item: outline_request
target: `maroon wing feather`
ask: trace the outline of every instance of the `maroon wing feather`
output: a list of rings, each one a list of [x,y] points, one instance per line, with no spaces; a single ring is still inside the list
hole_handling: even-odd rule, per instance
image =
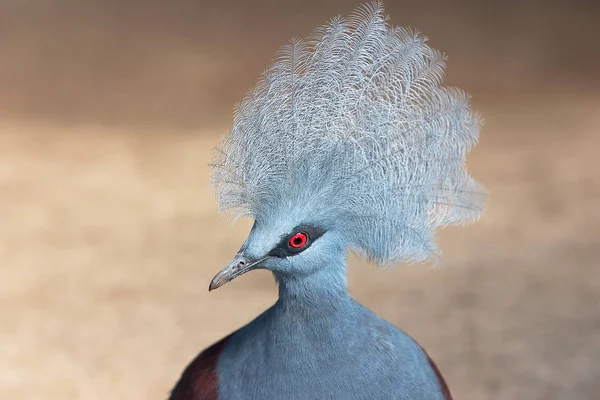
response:
[[[230,335],[201,352],[186,368],[182,374],[180,379],[172,391],[169,400],[218,400],[218,391],[217,373],[216,368],[219,355],[230,337]]]

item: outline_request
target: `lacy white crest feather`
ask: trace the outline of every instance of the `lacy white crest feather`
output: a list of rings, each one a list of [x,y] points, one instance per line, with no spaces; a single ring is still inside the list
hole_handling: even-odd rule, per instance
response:
[[[304,207],[311,218],[344,233],[352,249],[379,263],[402,261],[425,261],[438,254],[434,228],[445,225],[467,223],[479,217],[485,201],[485,191],[466,173],[465,158],[478,139],[480,119],[470,108],[467,95],[458,89],[442,87],[444,56],[426,44],[426,40],[417,33],[387,24],[381,1],[359,7],[347,20],[337,16],[305,40],[294,39],[280,50],[277,60],[265,72],[255,87],[237,107],[231,132],[224,140],[213,165],[213,180],[221,208],[260,220],[270,218],[275,213],[289,213],[292,207]]]

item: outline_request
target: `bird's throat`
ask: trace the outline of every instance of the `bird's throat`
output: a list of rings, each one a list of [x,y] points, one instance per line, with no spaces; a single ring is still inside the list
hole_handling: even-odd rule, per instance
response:
[[[339,266],[331,266],[320,269],[311,274],[297,275],[275,275],[279,285],[279,294],[278,305],[288,312],[302,315],[309,314],[314,317],[320,314],[328,314],[338,311],[348,305],[351,300],[347,288],[346,269],[344,264]]]

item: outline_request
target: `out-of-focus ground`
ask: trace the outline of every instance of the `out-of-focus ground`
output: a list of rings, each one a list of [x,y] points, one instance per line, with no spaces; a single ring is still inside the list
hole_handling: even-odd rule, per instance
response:
[[[254,272],[209,295],[206,288],[211,277],[235,254],[249,229],[249,220],[230,226],[220,219],[208,184],[210,152],[230,124],[232,105],[250,88],[279,45],[292,36],[303,36],[335,14],[346,14],[358,3],[349,1],[235,2],[4,1],[0,1],[0,399],[164,399],[187,362],[201,349],[253,318],[276,299],[275,283],[267,273]],[[598,399],[600,391],[600,14],[594,2],[387,1],[393,23],[417,27],[450,56],[447,82],[473,93],[473,103],[486,119],[480,144],[469,158],[470,171],[491,190],[488,214],[476,225],[444,230],[439,237],[445,256],[445,268],[408,267],[380,270],[351,257],[350,284],[353,296],[418,339],[438,363],[457,399]]]

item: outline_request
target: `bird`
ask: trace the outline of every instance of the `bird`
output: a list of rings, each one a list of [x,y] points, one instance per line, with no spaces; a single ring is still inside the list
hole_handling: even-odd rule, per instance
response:
[[[487,190],[466,171],[466,157],[478,141],[482,118],[471,106],[471,98],[463,90],[443,85],[446,56],[428,45],[428,39],[417,31],[391,25],[380,0],[358,6],[348,17],[335,16],[304,39],[293,38],[281,48],[256,84],[236,106],[232,124],[213,153],[211,180],[221,212],[234,220],[248,217],[253,224],[237,255],[210,281],[209,292],[257,268],[272,272],[278,287],[278,300],[255,319],[202,351],[184,370],[170,393],[170,400],[302,400],[306,399],[377,400],[452,400],[448,385],[427,352],[412,337],[352,298],[347,285],[347,255],[352,252],[381,268],[399,263],[438,264],[442,257],[435,238],[437,227],[469,224],[479,219],[485,208]]]

